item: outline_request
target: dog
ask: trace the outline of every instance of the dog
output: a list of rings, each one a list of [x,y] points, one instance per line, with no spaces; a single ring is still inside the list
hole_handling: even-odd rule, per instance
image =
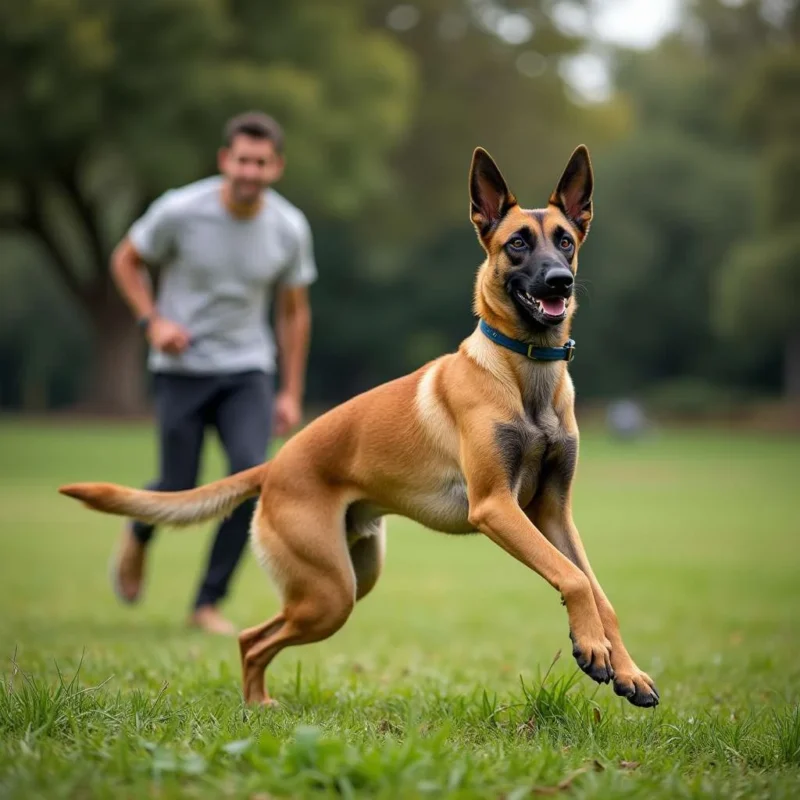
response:
[[[652,679],[635,665],[624,644],[616,615],[589,563],[571,513],[572,484],[578,456],[578,428],[574,411],[574,388],[567,368],[576,348],[569,335],[576,304],[574,290],[579,250],[588,233],[593,213],[593,170],[586,146],[574,150],[545,209],[523,210],[490,155],[480,147],[474,151],[469,177],[470,215],[486,257],[477,274],[473,299],[479,324],[454,353],[444,355],[412,373],[362,393],[317,418],[287,441],[272,461],[193,490],[170,493],[143,491],[106,483],[76,483],[58,490],[94,509],[159,524],[183,526],[226,515],[246,498],[259,496],[251,526],[252,548],[282,596],[281,613],[239,635],[244,700],[251,705],[273,703],[265,687],[265,669],[284,647],[325,640],[342,627],[355,607],[376,585],[385,558],[385,514],[400,514],[436,531],[454,534],[481,533],[544,578],[563,597],[576,663],[594,681],[613,684],[614,691],[639,707],[657,706],[660,696]]]

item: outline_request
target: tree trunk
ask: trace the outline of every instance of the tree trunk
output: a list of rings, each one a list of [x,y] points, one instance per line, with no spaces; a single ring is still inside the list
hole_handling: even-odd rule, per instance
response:
[[[800,399],[800,330],[790,331],[786,339],[784,366],[784,392],[786,397],[797,400]]]
[[[85,398],[81,405],[82,409],[93,413],[113,415],[138,415],[147,411],[146,372],[144,358],[144,338],[137,328],[129,310],[109,284],[102,293],[102,299],[91,304],[89,311],[94,337],[94,349],[92,375]]]

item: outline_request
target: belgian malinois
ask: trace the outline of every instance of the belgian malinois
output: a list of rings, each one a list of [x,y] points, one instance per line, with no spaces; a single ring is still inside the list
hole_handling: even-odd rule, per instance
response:
[[[187,525],[227,514],[247,497],[260,496],[252,522],[252,547],[282,596],[282,610],[273,618],[239,634],[244,699],[249,703],[272,703],[263,681],[266,667],[284,647],[323,640],[341,628],[356,605],[376,584],[385,557],[385,514],[401,514],[435,530],[454,534],[480,532],[540,575],[560,593],[567,611],[574,655],[580,668],[598,683],[613,682],[615,692],[639,707],[655,706],[660,698],[652,679],[635,665],[623,642],[615,612],[592,571],[572,517],[571,492],[578,451],[573,385],[566,366],[575,349],[568,335],[576,304],[573,294],[578,252],[592,220],[593,173],[587,148],[576,148],[544,210],[523,210],[487,151],[474,151],[469,180],[471,218],[487,256],[476,276],[474,301],[479,324],[456,352],[440,357],[408,375],[365,392],[314,420],[287,442],[270,462],[196,489],[172,493],[142,491],[110,484],[84,483],[61,487],[60,491],[98,510],[160,524]]]

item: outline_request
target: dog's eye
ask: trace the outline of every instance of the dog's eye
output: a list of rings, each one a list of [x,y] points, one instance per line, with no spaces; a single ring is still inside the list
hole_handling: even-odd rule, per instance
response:
[[[520,237],[515,237],[510,240],[508,244],[512,249],[519,250],[525,248],[526,244],[524,240]]]
[[[560,241],[559,245],[562,250],[567,251],[573,247],[573,243],[569,236],[563,236]]]

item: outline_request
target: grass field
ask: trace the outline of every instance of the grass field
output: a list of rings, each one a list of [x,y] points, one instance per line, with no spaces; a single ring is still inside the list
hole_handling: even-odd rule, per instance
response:
[[[659,684],[662,702],[656,710],[638,710],[575,671],[560,599],[543,581],[480,537],[443,537],[391,518],[387,566],[378,586],[339,634],[324,643],[286,651],[271,667],[271,691],[283,703],[278,710],[250,710],[241,706],[236,642],[187,632],[183,624],[212,528],[166,532],[156,541],[145,601],[134,609],[119,607],[107,585],[107,563],[117,535],[118,520],[86,511],[54,492],[60,481],[103,479],[139,485],[150,476],[155,450],[150,427],[19,423],[0,423],[0,798],[74,797],[399,797],[518,798],[562,794],[571,798],[800,797],[800,440],[700,432],[664,432],[649,441],[626,445],[584,432],[576,491],[576,521],[600,579],[616,607],[629,650]],[[276,596],[248,553],[226,610],[242,627],[262,620],[276,611]],[[204,466],[206,480],[220,475],[221,461],[213,443]]]

